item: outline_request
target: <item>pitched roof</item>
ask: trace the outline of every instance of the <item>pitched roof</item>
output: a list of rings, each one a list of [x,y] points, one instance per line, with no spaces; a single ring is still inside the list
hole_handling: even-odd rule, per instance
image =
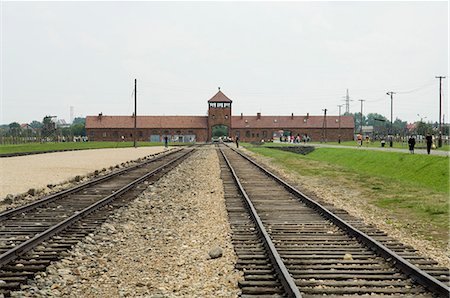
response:
[[[322,116],[272,116],[261,116],[259,120],[257,116],[246,116],[244,115],[241,120],[241,116],[231,116],[231,125],[233,129],[258,128],[277,128],[282,129],[297,128],[322,128],[324,117]],[[326,116],[326,128],[338,128],[339,124],[338,120],[340,116]],[[341,128],[354,128],[354,121],[352,116],[341,116]]]
[[[137,128],[175,128],[173,129],[180,128],[200,128],[207,129],[208,126],[207,121],[207,116],[137,116]],[[86,116],[86,128],[90,129],[93,128],[134,128],[134,116],[106,116]]]
[[[208,103],[213,102],[227,102],[231,103],[232,101],[219,90],[209,101],[208,99]]]

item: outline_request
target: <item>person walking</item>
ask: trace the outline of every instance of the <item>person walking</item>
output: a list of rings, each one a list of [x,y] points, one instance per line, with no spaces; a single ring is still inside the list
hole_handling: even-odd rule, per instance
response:
[[[360,148],[362,145],[362,136],[363,135],[359,134],[357,136],[357,143]]]
[[[433,140],[432,136],[428,133],[426,136],[427,149],[427,153],[430,154],[430,151],[432,146]]]
[[[414,150],[415,144],[416,142],[414,137],[412,136],[410,136],[409,140],[408,138],[409,150],[411,154],[414,154]]]
[[[235,141],[236,143],[236,147],[239,148],[239,138],[237,135]]]
[[[164,147],[167,148],[168,148],[168,137],[166,136],[164,136]]]

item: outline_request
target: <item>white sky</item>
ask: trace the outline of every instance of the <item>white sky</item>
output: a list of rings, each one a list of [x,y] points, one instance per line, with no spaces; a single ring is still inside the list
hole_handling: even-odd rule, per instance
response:
[[[439,121],[439,81],[435,76],[448,76],[448,1],[432,2],[420,2],[1,2],[1,123],[41,121],[45,115],[54,115],[69,121],[69,106],[74,106],[76,116],[95,115],[102,111],[104,115],[132,115],[134,78],[138,78],[138,115],[206,115],[208,99],[216,93],[218,87],[233,100],[233,114],[291,115],[323,114],[322,109],[327,108],[329,115],[337,115],[348,87],[351,99],[350,112],[360,111],[360,99],[365,99],[363,113],[377,112],[390,119],[390,99],[386,91],[400,92],[394,96],[394,116],[412,122],[419,120],[418,113],[426,121]],[[448,123],[448,78],[443,80],[443,113]]]

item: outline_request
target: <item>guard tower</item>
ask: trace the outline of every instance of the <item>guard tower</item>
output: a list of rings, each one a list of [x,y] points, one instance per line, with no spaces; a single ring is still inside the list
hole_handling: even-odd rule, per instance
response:
[[[232,101],[220,91],[220,86],[218,91],[208,102],[208,140],[212,139],[213,135],[219,135],[229,136],[231,129],[231,107]]]

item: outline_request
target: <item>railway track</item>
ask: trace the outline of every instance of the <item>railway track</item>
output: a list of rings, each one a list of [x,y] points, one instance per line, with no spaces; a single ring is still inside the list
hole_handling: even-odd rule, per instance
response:
[[[107,219],[113,211],[127,204],[145,189],[149,184],[158,179],[173,168],[188,156],[195,149],[187,148],[172,151],[147,160],[137,165],[120,170],[64,191],[49,196],[30,204],[0,213],[0,295],[9,296],[11,292],[26,286],[27,280],[33,278],[37,272],[44,271],[51,262],[59,259],[70,248],[92,232]]]
[[[243,297],[324,297],[358,297],[365,294],[374,297],[449,297],[450,274],[447,268],[439,267],[435,261],[420,256],[410,247],[406,246],[373,227],[367,225],[347,213],[332,206],[318,204],[243,155],[228,147],[220,145],[221,176],[223,180],[226,204],[233,233],[233,242],[238,258],[237,268],[244,272],[244,281],[240,283]]]

